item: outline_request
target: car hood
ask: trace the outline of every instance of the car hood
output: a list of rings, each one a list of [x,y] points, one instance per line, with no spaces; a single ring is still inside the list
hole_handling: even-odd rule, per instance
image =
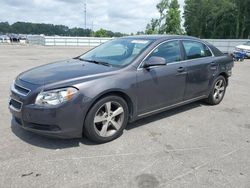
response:
[[[76,59],[70,59],[72,60],[68,60],[49,64],[41,66],[34,68],[22,73],[18,76],[18,79],[33,84],[37,84],[39,85],[70,80],[81,77],[82,78],[89,76],[93,76],[99,74],[110,72],[119,69],[114,67],[97,64],[86,62]]]
[[[250,46],[244,45],[238,45],[240,46],[236,46],[237,48],[245,50],[250,50]]]

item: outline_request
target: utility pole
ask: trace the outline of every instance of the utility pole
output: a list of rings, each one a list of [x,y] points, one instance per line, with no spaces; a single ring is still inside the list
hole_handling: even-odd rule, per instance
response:
[[[94,21],[92,19],[91,32],[91,36],[94,37]]]
[[[87,4],[86,0],[84,0],[84,16],[85,24],[84,22],[85,26],[85,29],[87,29]]]

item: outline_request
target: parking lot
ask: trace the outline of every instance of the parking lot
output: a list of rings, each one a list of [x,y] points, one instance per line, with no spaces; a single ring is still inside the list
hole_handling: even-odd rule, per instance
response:
[[[18,127],[11,125],[11,116],[8,109],[9,86],[15,77],[21,72],[36,66],[77,56],[87,50],[87,48],[30,46],[0,45],[0,89],[0,113],[0,187],[104,187],[137,187],[141,188],[164,187],[219,187],[217,188],[228,187],[246,188],[250,187],[250,59],[243,62],[236,63],[233,72],[233,76],[230,80],[230,84],[223,102],[217,106],[209,106],[201,102],[191,104],[138,121],[128,126],[121,137],[109,143],[97,145],[84,138],[80,139],[63,140],[47,138],[31,133],[22,130]]]

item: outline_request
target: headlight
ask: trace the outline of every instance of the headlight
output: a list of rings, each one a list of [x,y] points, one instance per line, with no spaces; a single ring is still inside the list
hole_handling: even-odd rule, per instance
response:
[[[68,88],[64,88],[55,90],[47,91],[39,93],[36,99],[35,104],[42,106],[54,106],[65,102],[70,101],[77,92],[78,90],[74,88],[70,87]]]

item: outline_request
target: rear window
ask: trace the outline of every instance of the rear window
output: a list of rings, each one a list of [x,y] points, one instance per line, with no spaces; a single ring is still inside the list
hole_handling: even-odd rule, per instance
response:
[[[212,56],[212,54],[208,47],[204,44],[200,42],[194,41],[183,41],[183,45],[185,50],[187,59],[194,59],[208,57]]]

